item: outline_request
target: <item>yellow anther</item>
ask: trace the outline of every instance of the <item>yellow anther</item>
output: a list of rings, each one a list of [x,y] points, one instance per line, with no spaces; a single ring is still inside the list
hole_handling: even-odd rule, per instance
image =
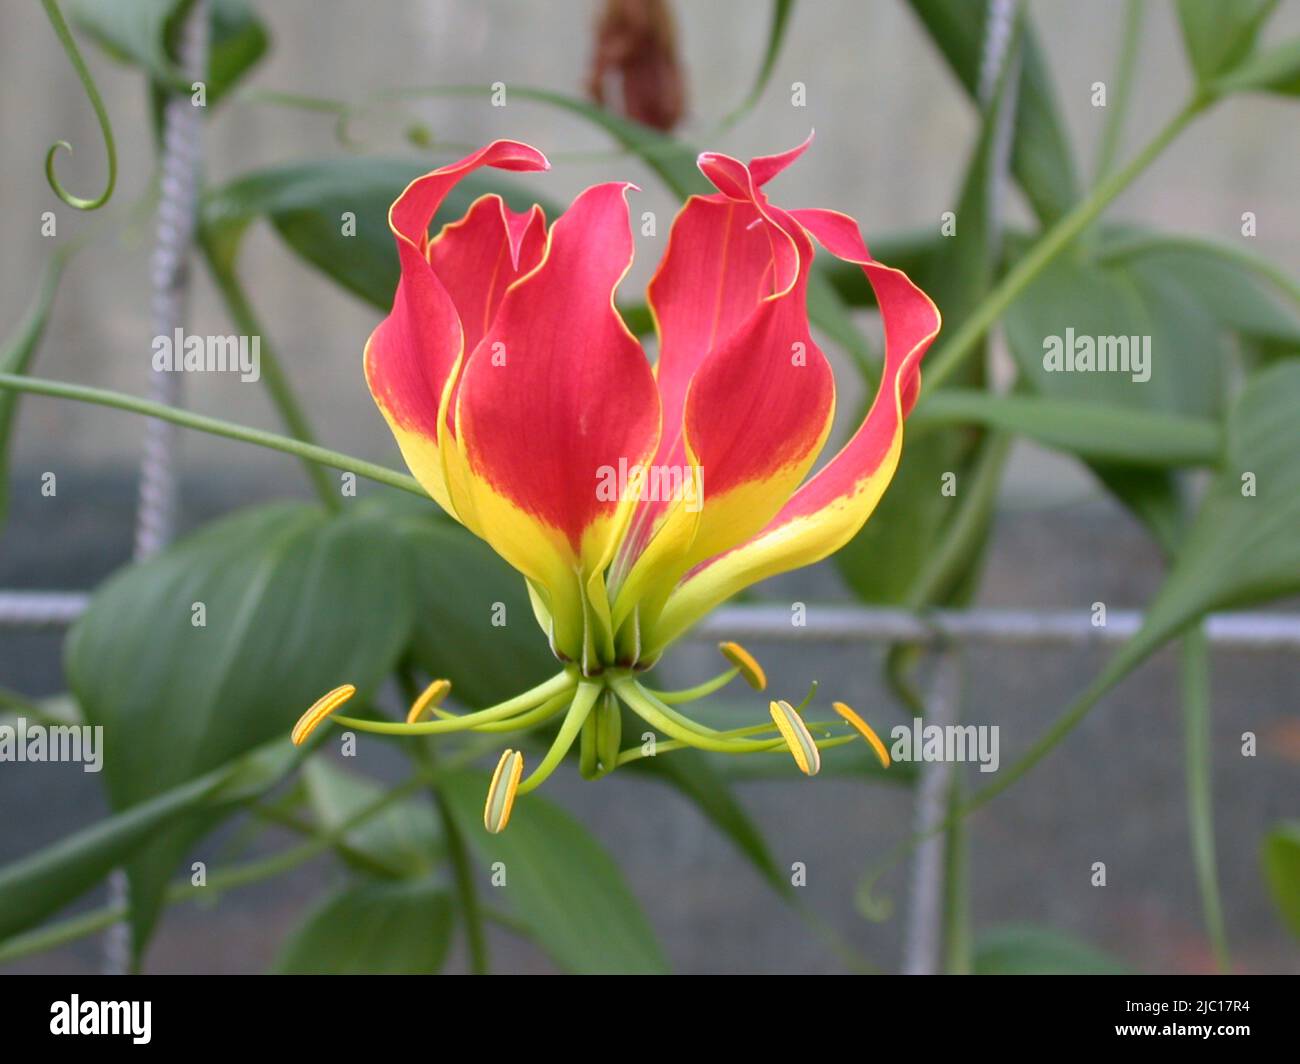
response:
[[[833,702],[832,706],[836,713],[858,731],[873,748],[883,767],[888,768],[891,762],[886,746],[872,728],[849,706],[841,702]]]
[[[411,724],[419,722],[425,717],[426,712],[441,704],[453,688],[451,682],[446,679],[438,679],[433,681],[413,703],[406,717],[406,723]]]
[[[508,824],[524,767],[522,753],[507,749],[502,755],[491,781],[484,810],[484,824],[487,831],[494,834],[502,831]]]
[[[757,691],[766,690],[767,680],[764,670],[754,657],[740,644],[728,641],[719,644],[719,649],[723,656],[737,669],[748,684]]]
[[[302,715],[292,730],[291,738],[294,745],[302,745],[317,727],[356,693],[356,687],[350,684],[342,684],[320,698]]]
[[[783,700],[770,702],[770,714],[787,745],[799,769],[808,776],[816,775],[820,769],[820,753],[812,736],[803,720],[789,703]]]

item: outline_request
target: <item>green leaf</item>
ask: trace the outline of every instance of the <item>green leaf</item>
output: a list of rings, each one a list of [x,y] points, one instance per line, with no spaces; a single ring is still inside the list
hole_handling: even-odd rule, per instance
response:
[[[341,858],[359,870],[373,872],[379,867],[386,869],[386,874],[400,878],[415,878],[433,873],[441,855],[442,839],[434,809],[427,801],[411,798],[388,807],[346,832]],[[305,764],[302,775],[307,795],[317,825],[325,832],[336,831],[381,797],[385,787],[378,782],[345,770],[322,756]],[[364,864],[358,860],[358,855],[367,858]]]
[[[1213,83],[1210,90],[1219,95],[1240,92],[1266,91],[1293,96],[1300,95],[1300,38],[1294,38],[1276,46],[1257,53]]]
[[[1145,624],[1122,653],[1145,655],[1211,611],[1251,605],[1300,591],[1300,463],[1295,462],[1300,450],[1300,364],[1287,361],[1256,374],[1249,381],[1228,417],[1226,455],[1187,534],[1167,580],[1147,611]]]
[[[104,777],[113,809],[122,810],[202,774],[265,741],[287,734],[295,720],[316,698],[340,683],[354,683],[364,699],[391,670],[408,640],[414,610],[403,544],[381,520],[360,514],[332,518],[311,505],[287,504],[251,509],[209,525],[155,558],[122,570],[98,591],[70,634],[66,656],[69,681],[91,724],[105,727]],[[155,919],[166,882],[186,848],[213,823],[204,816],[163,834],[128,867],[137,952],[142,949]]]
[[[1284,923],[1296,938],[1300,940],[1300,821],[1287,821],[1276,826],[1266,837],[1262,852],[1262,859],[1265,876]]]
[[[449,950],[454,906],[444,889],[429,881],[364,883],[333,895],[311,913],[285,945],[272,968],[278,974],[433,974],[441,970]]]
[[[873,517],[836,557],[836,564],[855,592],[866,601],[921,607],[943,601],[966,586],[935,575],[933,559],[942,556],[965,572],[978,570],[992,508],[979,510],[980,521],[962,520],[967,498],[940,491],[943,477],[955,475],[963,482],[985,453],[979,433],[910,433],[894,480]],[[928,260],[918,281],[940,308],[948,328],[956,328],[976,308],[992,286],[1001,236],[996,199],[1000,162],[998,132],[1012,99],[1011,79],[1016,51],[1023,47],[1023,27],[1008,42],[1009,51],[966,170],[956,212],[961,221],[955,235],[948,237]],[[978,387],[984,383],[983,359],[969,360],[957,380]],[[961,535],[960,543],[950,538],[955,532]]]
[[[110,4],[97,0],[70,0],[70,13],[73,23],[116,60],[141,67],[153,82],[189,93],[191,82],[175,64],[175,40],[192,0],[114,0]],[[216,103],[259,61],[267,49],[269,40],[264,26],[244,0],[210,0],[209,62],[206,86],[208,105]]]
[[[398,519],[392,527],[408,547],[414,566],[414,593],[420,605],[414,620],[412,652],[416,664],[430,676],[451,679],[455,697],[463,704],[482,708],[512,696],[556,673],[559,665],[550,650],[547,636],[536,623],[523,578],[480,540],[449,520],[417,516]]]
[[[1048,397],[1146,411],[1163,411],[1191,416],[1216,417],[1225,391],[1225,359],[1222,335],[1209,311],[1158,270],[1146,270],[1132,263],[1097,265],[1066,255],[1047,266],[1014,304],[1005,319],[1007,340],[1024,380],[1033,392]],[[1150,337],[1150,380],[1134,380],[1140,373],[1048,370],[1044,362],[1050,343],[1066,345],[1068,328],[1076,338]]]
[[[1050,929],[1013,925],[987,932],[977,937],[973,968],[974,974],[1001,975],[1122,974],[1126,967],[1117,960],[1083,942]]]
[[[533,793],[518,799],[507,830],[493,836],[483,829],[483,804],[490,779],[485,773],[467,772],[448,776],[442,788],[449,810],[474,851],[486,866],[501,861],[507,882],[496,892],[531,930],[532,936],[561,968],[576,973],[661,973],[668,967],[650,925],[611,857],[584,827],[557,806]]]
[[[297,753],[286,740],[273,742],[209,773],[172,788],[64,838],[42,850],[0,869],[0,941],[35,925],[93,887],[173,823],[196,810],[236,805],[278,781],[297,763]]]
[[[733,843],[777,893],[787,897],[793,897],[791,885],[776,863],[760,830],[743,808],[727,781],[717,772],[704,754],[693,750],[679,750],[663,757],[645,758],[630,762],[628,768],[646,774],[672,787],[692,802],[702,815]]]
[[[1300,404],[1300,364],[1290,360],[1253,375],[1228,416],[1225,456],[1192,524],[1181,541],[1171,571],[1146,612],[1143,625],[1108,662],[1106,668],[1014,765],[1003,768],[997,781],[983,788],[963,810],[966,814],[1002,793],[1046,756],[1078,725],[1100,698],[1156,650],[1214,610],[1243,607],[1300,592],[1300,466],[1294,459],[1300,451],[1300,423],[1294,415]]]
[[[1025,19],[1021,77],[1015,108],[1016,119],[1010,166],[1039,220],[1047,225],[1064,215],[1079,197],[1078,179],[1064,124],[1057,110],[1048,62],[1026,15]],[[988,4],[987,0],[909,0],[911,6],[970,96],[974,97],[978,89]]]
[[[1269,262],[1246,255],[1233,246],[1222,246],[1204,239],[1136,230],[1129,227],[1107,233],[1100,254],[1104,261],[1127,265],[1143,276],[1165,277],[1211,315],[1219,328],[1253,340],[1300,345],[1300,321],[1293,310],[1281,308],[1262,282],[1270,282],[1286,294],[1300,293],[1300,288]]]
[[[1278,0],[1233,0],[1229,4],[1218,0],[1177,0],[1177,12],[1186,50],[1198,82],[1205,83],[1239,65],[1252,51],[1261,26],[1276,6]]]
[[[35,298],[14,333],[0,350],[0,373],[26,374],[33,362],[46,328],[55,295],[65,266],[70,256],[70,251],[58,250],[49,258],[42,273]],[[9,500],[9,452],[15,424],[20,393],[6,390],[0,393],[0,530],[7,516]]]
[[[970,423],[1007,430],[1033,439],[1044,445],[1091,459],[1155,467],[1216,464],[1222,452],[1222,434],[1216,421],[1084,402],[1011,395],[996,395],[974,390],[943,390],[924,400],[910,418],[914,427]]]
[[[397,253],[387,220],[389,208],[408,183],[431,169],[428,164],[418,160],[348,157],[286,165],[250,173],[206,194],[201,205],[202,222],[215,254],[223,264],[233,264],[245,229],[254,220],[265,217],[294,252],[348,290],[383,311],[390,307],[399,276]],[[514,209],[524,210],[536,198],[520,191],[520,186],[493,176],[470,175],[454,188],[433,221],[435,227],[461,216],[478,196],[491,192],[501,194]],[[355,235],[344,235],[345,214],[355,223]],[[542,202],[549,218],[555,217],[555,207]]]

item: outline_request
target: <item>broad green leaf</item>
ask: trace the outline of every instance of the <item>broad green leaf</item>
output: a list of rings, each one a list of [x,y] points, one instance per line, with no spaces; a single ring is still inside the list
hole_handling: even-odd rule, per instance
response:
[[[66,657],[69,682],[90,723],[105,727],[104,777],[113,809],[124,810],[223,764],[260,743],[287,735],[297,717],[319,696],[342,682],[354,683],[364,699],[391,670],[409,639],[413,609],[404,545],[381,520],[359,514],[331,517],[311,505],[286,504],[248,510],[214,523],[150,560],[122,570],[98,591],[68,637]],[[141,950],[155,919],[165,883],[185,850],[211,823],[200,817],[158,837],[129,867],[137,951]]]
[[[1284,922],[1293,935],[1300,939],[1300,821],[1287,821],[1276,826],[1265,839],[1262,854],[1264,873],[1276,904]]]
[[[232,806],[278,782],[297,762],[297,753],[285,739],[267,745],[235,761],[166,791],[64,838],[42,850],[0,869],[0,941],[32,927],[93,887],[173,823],[196,810]]]
[[[1146,654],[1212,610],[1243,607],[1300,592],[1300,464],[1295,460],[1300,451],[1300,363],[1285,362],[1253,375],[1228,416],[1225,457],[1186,536],[1168,578],[1147,611],[1143,627],[1121,654]]]
[[[1166,278],[1207,311],[1221,329],[1253,339],[1286,344],[1300,344],[1300,322],[1294,310],[1281,308],[1267,284],[1272,265],[1243,257],[1230,247],[1222,247],[1205,240],[1127,229],[1107,234],[1100,255],[1106,261],[1125,265],[1145,276]]]
[[[351,292],[383,311],[391,306],[399,275],[397,253],[387,220],[389,208],[408,183],[432,168],[419,160],[347,157],[286,165],[247,174],[206,194],[200,208],[205,235],[222,263],[233,264],[246,226],[258,218],[266,218],[294,252]],[[525,209],[535,201],[541,202],[551,220],[557,209],[516,184],[492,175],[474,174],[466,178],[453,189],[433,222],[434,228],[463,215],[475,198],[490,192],[500,193],[515,210]]]
[[[413,797],[386,808],[348,831],[340,858],[362,871],[402,878],[412,878],[432,873],[443,850],[435,810],[428,801]],[[382,796],[384,784],[345,770],[330,760],[319,757],[305,764],[302,775],[306,792],[317,825],[327,831],[335,831]]]
[[[315,909],[285,944],[272,969],[279,974],[434,974],[442,969],[450,944],[454,908],[446,890],[431,881],[409,882],[366,882],[333,895]]]
[[[71,21],[116,60],[141,67],[153,82],[189,92],[191,83],[174,62],[176,36],[193,0],[70,0]],[[214,104],[258,62],[268,47],[268,37],[262,23],[245,0],[210,0],[209,65],[206,80],[207,103]]]
[[[1237,92],[1267,91],[1292,96],[1300,95],[1300,38],[1293,38],[1274,47],[1265,49],[1251,57],[1212,84],[1212,91],[1220,95]]]
[[[1294,413],[1300,406],[1300,364],[1289,360],[1252,375],[1228,416],[1225,456],[1190,527],[1180,541],[1172,569],[1147,610],[1142,628],[1119,649],[1096,679],[1014,765],[1002,769],[998,780],[978,793],[964,812],[981,806],[1012,785],[1054,749],[1110,689],[1159,648],[1212,611],[1249,606],[1300,592],[1300,465],[1294,458],[1300,451],[1300,423]]]
[[[1177,0],[1177,12],[1186,50],[1197,80],[1204,83],[1238,66],[1252,51],[1260,28],[1276,6],[1278,0],[1232,0],[1226,3],[1221,0]]]
[[[523,578],[481,541],[450,521],[424,517],[405,517],[394,522],[393,529],[403,539],[413,563],[413,588],[419,607],[414,618],[412,653],[415,661],[428,675],[452,680],[454,697],[463,704],[479,709],[513,696],[559,671],[559,665],[549,648],[548,638],[536,622]]]
[[[493,893],[529,927],[532,937],[562,969],[577,973],[665,973],[668,966],[649,924],[612,858],[584,827],[557,806],[535,793],[519,798],[507,829],[495,836],[484,831],[483,804],[490,778],[484,773],[468,772],[448,776],[442,789],[453,817],[479,858],[488,867],[500,861],[507,881]]]
[[[662,757],[645,758],[630,762],[628,768],[648,775],[672,787],[692,802],[702,815],[733,843],[768,883],[780,894],[789,897],[792,893],[788,878],[779,869],[758,826],[754,823],[738,800],[728,782],[717,772],[704,754],[693,750],[681,750]]]
[[[1139,466],[1163,467],[1189,465],[1213,465],[1220,458],[1223,437],[1216,421],[1164,413],[1136,411],[1130,408],[1106,406],[1096,403],[1012,395],[996,395],[974,390],[943,390],[924,400],[910,418],[915,426],[978,424],[1027,436],[1044,445],[1098,461],[1116,461]]]
[[[1226,388],[1228,349],[1225,333],[1207,306],[1173,277],[1148,264],[1133,262],[1097,263],[1066,255],[1046,267],[1009,311],[1005,319],[1006,337],[1027,391],[1052,399],[1217,420]],[[1104,485],[1144,522],[1167,550],[1176,536],[1177,521],[1168,520],[1179,491],[1170,473],[1093,461],[1092,468]],[[1071,348],[1071,344],[1092,343],[1095,360],[1129,358],[1128,371],[1049,370],[1047,357]]]
[[[993,930],[977,936],[974,957],[973,970],[976,975],[1005,975],[1122,974],[1126,968],[1121,962],[1083,942],[1050,929],[1015,925]]]
[[[1040,221],[1048,225],[1069,211],[1079,196],[1077,175],[1063,121],[1058,113],[1048,64],[1027,16],[1025,20],[1021,78],[1015,112],[1016,119],[1011,158],[1011,168]],[[977,91],[989,0],[908,0],[966,91],[973,97]]]
[[[980,432],[909,433],[895,478],[873,516],[849,544],[836,555],[836,565],[858,595],[867,601],[902,604],[917,608],[943,601],[960,586],[931,575],[932,559],[942,555],[959,554],[958,566],[965,571],[976,571],[991,511],[981,511],[982,523],[961,520],[967,499],[941,491],[943,477],[955,476],[963,481],[984,452]],[[941,309],[946,329],[955,329],[979,305],[993,283],[1001,238],[997,195],[1001,120],[1013,99],[1011,75],[1016,66],[1011,55],[1023,46],[1023,31],[1017,31],[1008,45],[1009,52],[966,170],[956,212],[960,222],[955,235],[945,239],[917,280]],[[983,357],[969,359],[956,377],[956,382],[982,388],[984,381]],[[957,531],[963,539],[940,550],[940,541]]]
[[[1050,398],[1190,416],[1216,417],[1225,388],[1224,346],[1221,333],[1209,311],[1160,272],[1141,270],[1129,262],[1101,266],[1066,255],[1046,267],[1014,304],[1005,319],[1008,343],[1030,391]],[[1141,380],[1140,364],[1131,361],[1129,372],[1049,369],[1045,359],[1059,347],[1068,349],[1071,336],[1077,344],[1092,340],[1095,358],[1100,357],[1103,338],[1120,338],[1123,346],[1109,345],[1114,358],[1140,359],[1146,349],[1142,339],[1150,337],[1149,380]]]

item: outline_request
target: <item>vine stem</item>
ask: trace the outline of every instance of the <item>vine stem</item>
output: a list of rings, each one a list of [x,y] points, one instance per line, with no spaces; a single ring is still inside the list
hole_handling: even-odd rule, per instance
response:
[[[173,422],[184,427],[282,452],[375,481],[426,498],[427,494],[414,478],[383,466],[316,445],[270,432],[175,408],[150,400],[112,391],[40,378],[0,373],[0,388],[72,400],[136,413]]]
[[[1185,770],[1189,825],[1194,862],[1205,924],[1217,966],[1221,972],[1229,972],[1230,966],[1216,867],[1212,790],[1212,752],[1209,646],[1202,624],[1189,630],[1182,643],[1182,677],[1185,733]]]
[[[299,403],[277,355],[271,347],[261,325],[233,268],[218,257],[206,230],[199,229],[198,241],[211,275],[238,330],[247,336],[260,335],[260,366],[263,382],[286,429],[294,438],[309,444],[315,444],[316,438],[306,414]],[[319,499],[328,510],[337,511],[341,508],[340,498],[329,478],[320,465],[304,457],[303,465]]]
[[[1207,105],[1207,99],[1199,95],[1192,98],[1125,167],[1105,178],[1022,257],[958,330],[928,361],[923,373],[923,392],[931,392],[949,378],[976,347],[991,325],[999,319],[1043,269],[1092,223],[1110,203],[1139,176]]]
[[[55,173],[54,161],[60,147],[72,152],[71,144],[61,139],[49,148],[45,161],[45,173],[51,188],[62,202],[78,210],[89,211],[101,208],[109,201],[115,188],[117,173],[117,160],[115,142],[109,118],[101,97],[55,0],[41,0],[44,10],[68,58],[79,78],[95,113],[105,144],[108,174],[105,189],[98,197],[90,199],[74,196],[63,187]]]

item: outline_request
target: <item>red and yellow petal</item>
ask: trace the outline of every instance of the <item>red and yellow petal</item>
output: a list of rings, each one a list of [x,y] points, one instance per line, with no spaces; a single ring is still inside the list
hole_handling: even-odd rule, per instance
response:
[[[438,416],[442,397],[455,376],[464,345],[464,333],[455,301],[428,258],[428,225],[453,185],[467,174],[485,165],[508,170],[545,170],[549,165],[540,151],[514,141],[496,141],[462,160],[414,180],[389,209],[389,224],[397,244],[401,274],[391,313],[373,332],[366,346],[364,365],[371,392],[395,436],[409,469],[434,499],[455,517],[456,511],[447,486],[441,455],[443,427]]]
[[[684,454],[703,486],[703,508],[684,499],[671,507],[660,529],[632,569],[613,612],[617,624],[637,605],[644,621],[652,621],[678,579],[699,562],[740,543],[760,530],[779,510],[805,476],[825,442],[834,414],[834,381],[830,367],[811,335],[806,313],[806,286],[814,249],[806,233],[790,216],[766,203],[744,165],[724,156],[704,155],[700,167],[726,196],[744,196],[737,208],[752,212],[754,228],[768,246],[759,253],[749,244],[751,259],[766,258],[766,282],[772,290],[712,348],[691,376],[681,419]],[[740,271],[746,282],[762,274],[754,260]]]
[[[725,552],[697,567],[676,589],[652,629],[642,634],[648,651],[663,647],[715,606],[756,581],[821,560],[844,545],[862,527],[883,494],[897,466],[902,443],[903,422],[919,391],[921,358],[940,329],[940,314],[930,299],[901,272],[872,260],[852,219],[835,211],[792,211],[790,216],[834,255],[861,266],[875,292],[882,315],[885,337],[885,366],[878,392],[862,425],[841,451],[798,491],[763,530],[737,549]]]
[[[588,188],[552,226],[541,264],[507,290],[490,328],[470,357],[459,382],[455,414],[458,447],[481,533],[496,551],[543,592],[557,650],[576,659],[588,645],[592,628],[608,630],[608,618],[589,615],[604,602],[603,574],[625,530],[634,499],[626,492],[599,492],[611,472],[647,464],[659,442],[660,416],[658,395],[646,355],[613,306],[613,293],[631,264],[633,249],[623,182]]]

